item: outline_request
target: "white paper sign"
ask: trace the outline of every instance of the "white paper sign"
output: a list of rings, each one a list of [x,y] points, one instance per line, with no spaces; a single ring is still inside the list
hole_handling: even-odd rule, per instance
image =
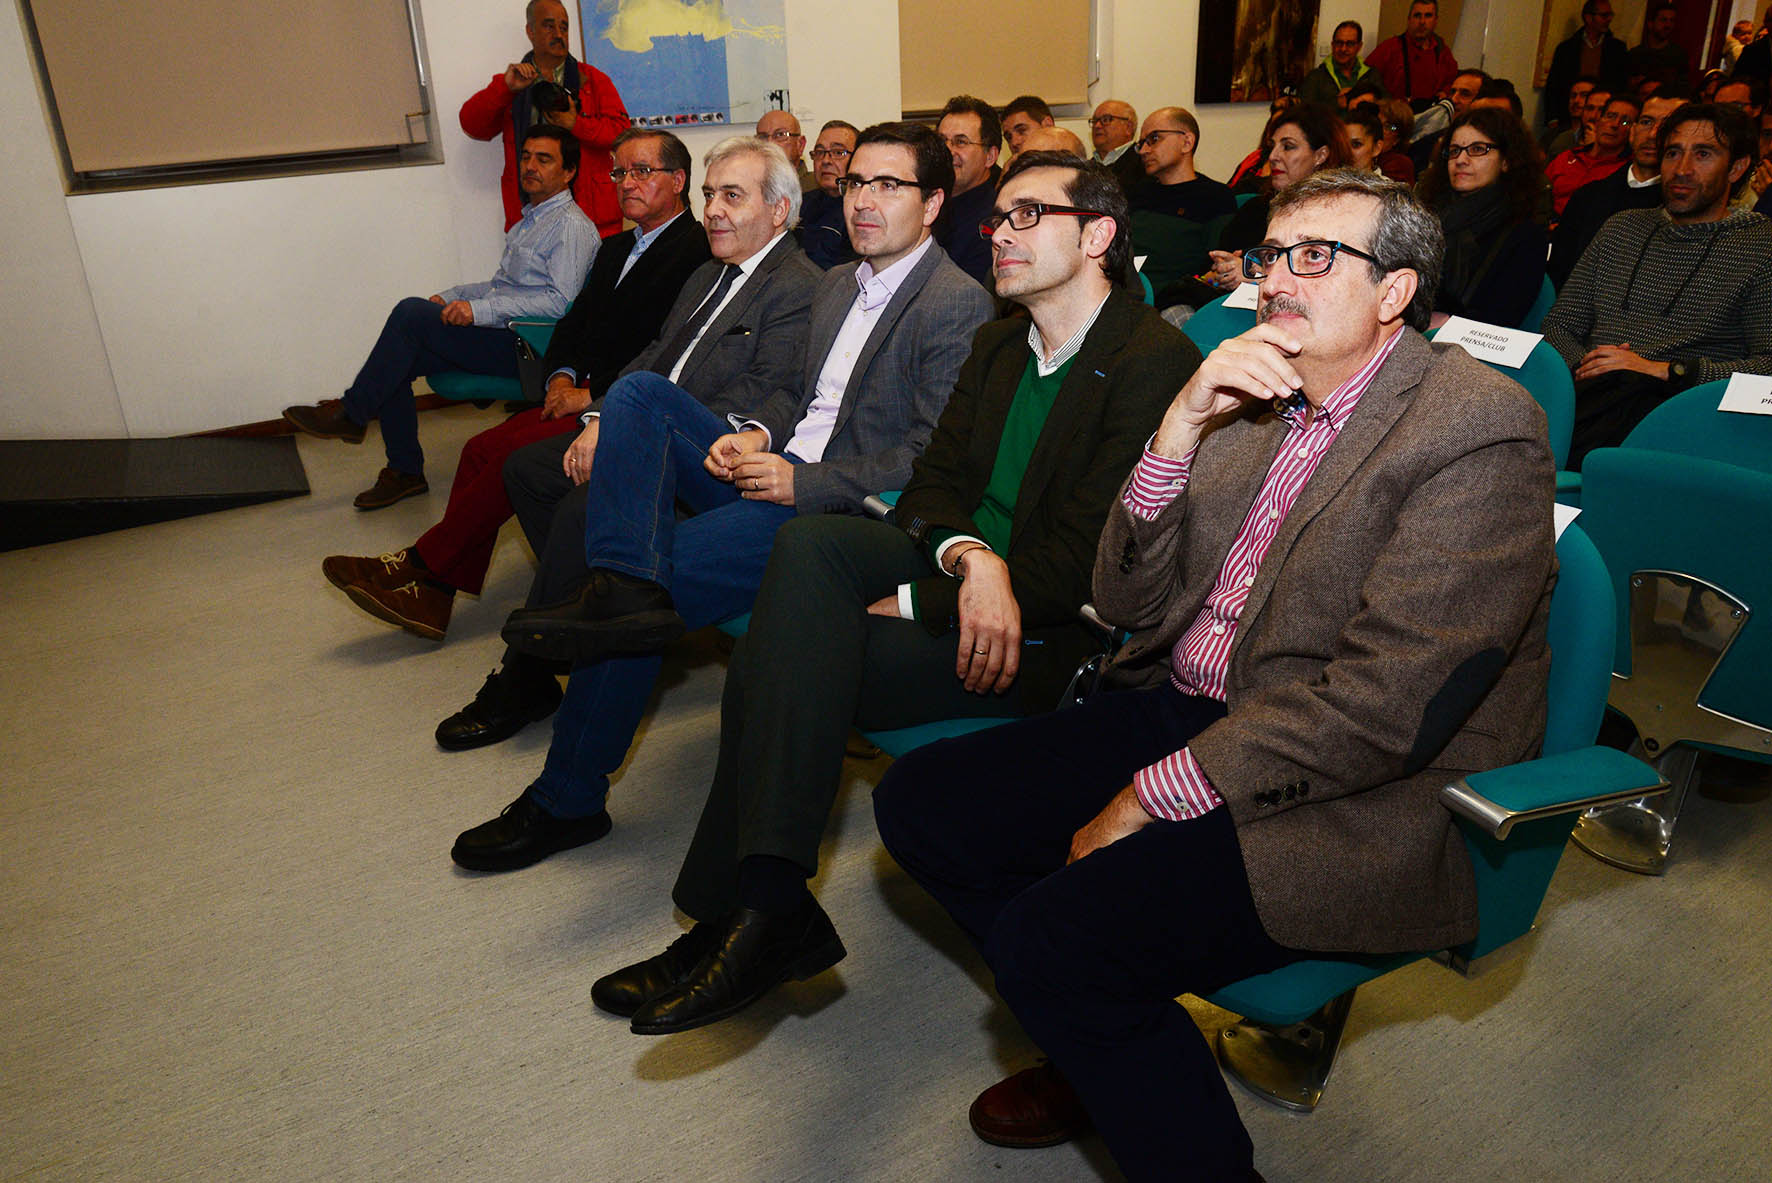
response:
[[[1236,289],[1225,297],[1223,307],[1250,310],[1256,310],[1258,306],[1258,296],[1259,284],[1252,282],[1244,282]]]
[[[1718,407],[1720,411],[1767,415],[1772,415],[1772,376],[1733,373]]]
[[[1517,369],[1522,367],[1543,335],[1479,322],[1461,317],[1454,316],[1449,318],[1434,337],[1435,342],[1459,345],[1478,359],[1493,364]]]
[[[1134,261],[1136,270],[1142,272],[1149,257],[1148,254],[1135,256]]]
[[[1559,503],[1553,503],[1555,536],[1558,540],[1567,527],[1574,522],[1581,512],[1579,508]]]

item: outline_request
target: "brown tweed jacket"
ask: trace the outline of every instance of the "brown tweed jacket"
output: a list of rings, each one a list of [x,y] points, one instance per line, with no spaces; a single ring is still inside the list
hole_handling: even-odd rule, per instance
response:
[[[1436,792],[1465,773],[1534,757],[1542,741],[1549,656],[1545,631],[1555,566],[1551,509],[1555,479],[1543,413],[1521,387],[1452,346],[1436,347],[1408,328],[1306,486],[1266,554],[1239,622],[1229,662],[1226,718],[1198,735],[1189,748],[1232,812],[1259,915],[1271,937],[1284,945],[1322,951],[1375,952],[1438,948],[1470,938],[1477,928],[1473,877],[1463,842]],[[1280,445],[1284,424],[1252,407],[1215,426],[1197,450],[1186,492],[1151,522],[1139,521],[1116,500],[1097,553],[1095,605],[1108,620],[1134,631],[1115,664],[1122,679],[1150,684],[1167,677],[1170,650],[1198,615]]]

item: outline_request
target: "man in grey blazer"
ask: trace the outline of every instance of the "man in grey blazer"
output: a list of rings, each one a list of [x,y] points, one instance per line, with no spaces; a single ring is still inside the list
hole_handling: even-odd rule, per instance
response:
[[[1554,478],[1543,415],[1523,389],[1458,350],[1423,340],[1442,252],[1438,223],[1405,188],[1375,175],[1331,169],[1276,198],[1264,244],[1245,253],[1245,270],[1261,279],[1258,326],[1216,348],[1174,400],[1111,509],[1096,557],[1095,604],[1106,619],[1131,631],[1115,669],[1139,688],[916,752],[897,763],[875,792],[880,834],[897,861],[944,905],[992,966],[997,990],[1051,1061],[991,1087],[972,1106],[974,1131],[998,1145],[1049,1146],[1093,1121],[1130,1179],[1254,1179],[1253,1149],[1204,1039],[1175,1000],[1320,953],[1378,954],[1444,948],[1476,933],[1473,869],[1437,790],[1461,775],[1534,756],[1542,739],[1548,662],[1546,622],[1555,569],[1551,508]],[[1311,409],[1301,414],[1272,400],[1301,390]]]
[[[800,379],[723,418],[667,379],[640,373],[616,383],[600,407],[604,444],[587,483],[584,548],[591,569],[579,593],[557,604],[514,612],[504,636],[519,651],[576,663],[541,776],[498,818],[461,835],[451,855],[460,865],[483,871],[513,870],[608,832],[607,778],[623,761],[662,663],[658,652],[680,633],[748,612],[778,527],[798,514],[859,513],[867,494],[903,485],[947,401],[976,329],[989,318],[990,297],[944,255],[930,234],[952,181],[951,155],[933,131],[916,124],[886,124],[862,133],[843,184],[846,219],[861,260],[827,272],[813,301],[809,343]],[[678,522],[678,502],[695,514]]]

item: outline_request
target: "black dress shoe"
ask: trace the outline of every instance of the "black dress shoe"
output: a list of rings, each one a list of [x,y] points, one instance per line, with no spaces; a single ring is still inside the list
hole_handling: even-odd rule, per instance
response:
[[[643,1004],[683,982],[713,945],[722,930],[716,925],[698,921],[688,932],[681,935],[661,954],[616,971],[599,979],[593,984],[591,993],[594,1004],[606,1012],[630,1019]]]
[[[606,810],[584,818],[558,818],[548,813],[533,801],[527,791],[495,818],[460,834],[450,854],[454,862],[467,869],[488,872],[510,871],[527,867],[557,852],[586,844],[601,838],[610,832],[611,820]]]
[[[546,718],[556,710],[563,696],[557,680],[551,675],[522,677],[503,669],[494,669],[469,705],[443,720],[436,728],[435,739],[440,748],[451,751],[464,751],[497,743],[515,734],[530,723]]]
[[[828,917],[816,901],[794,913],[773,915],[742,907],[713,926],[716,940],[683,982],[643,1004],[633,1016],[631,1031],[644,1035],[671,1034],[698,1028],[734,1015],[783,981],[807,979],[838,963],[847,953]]]
[[[586,585],[576,597],[554,604],[513,610],[500,634],[517,651],[543,657],[582,663],[614,655],[656,654],[687,631],[667,592],[661,585],[604,569],[593,569]]]

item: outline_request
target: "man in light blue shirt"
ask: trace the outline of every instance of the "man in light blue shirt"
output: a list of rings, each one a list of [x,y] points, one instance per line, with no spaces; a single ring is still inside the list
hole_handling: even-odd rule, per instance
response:
[[[528,201],[518,222],[509,229],[499,269],[490,280],[456,286],[428,298],[405,298],[392,310],[371,353],[342,400],[285,409],[283,418],[307,434],[361,444],[370,418],[380,418],[388,463],[373,486],[354,499],[357,509],[382,508],[410,495],[427,491],[411,384],[415,377],[449,371],[516,377],[516,339],[506,326],[514,318],[558,319],[581,287],[599,244],[597,230],[574,202],[570,185],[579,165],[580,147],[571,132],[543,123],[526,132],[520,151],[520,183]]]

